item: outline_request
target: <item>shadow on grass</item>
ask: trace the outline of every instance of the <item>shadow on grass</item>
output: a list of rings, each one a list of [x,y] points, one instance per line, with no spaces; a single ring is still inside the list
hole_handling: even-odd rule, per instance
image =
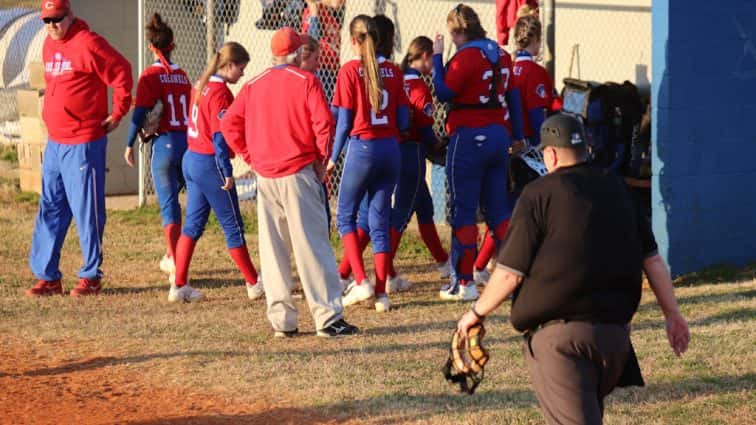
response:
[[[708,284],[722,283],[726,282],[730,283],[741,280],[753,279],[756,274],[756,263],[752,263],[744,267],[738,267],[726,264],[715,265],[704,269],[700,271],[687,274],[679,277],[674,280],[675,286],[694,286]]]
[[[345,420],[327,419],[323,418],[322,412],[314,409],[284,408],[275,408],[256,413],[236,415],[203,415],[167,418],[157,418],[153,420],[125,422],[126,424],[133,425],[178,425],[191,424],[214,425],[238,424],[249,425],[288,424],[308,425],[333,424],[337,424],[345,422]]]
[[[657,403],[674,401],[682,399],[689,399],[711,395],[749,391],[756,389],[756,373],[748,373],[741,375],[707,376],[699,376],[681,380],[656,384],[652,382],[643,388],[633,387],[620,391],[615,394],[625,401],[635,404],[639,402]]]
[[[198,351],[186,353],[181,352],[175,353],[161,353],[124,357],[120,358],[116,357],[97,357],[83,361],[75,362],[51,368],[45,368],[19,373],[0,373],[0,377],[9,376],[51,376],[81,371],[97,369],[110,366],[127,365],[146,362],[159,359],[168,359],[178,357],[211,356],[218,356],[231,357],[249,355],[249,353],[237,351],[211,352]]]
[[[677,297],[678,305],[698,304],[709,303],[714,304],[736,300],[739,298],[748,299],[756,298],[756,290],[747,290],[743,291],[736,291],[723,293],[703,294]],[[639,312],[653,310],[660,311],[655,299],[653,299],[640,305],[638,309]]]

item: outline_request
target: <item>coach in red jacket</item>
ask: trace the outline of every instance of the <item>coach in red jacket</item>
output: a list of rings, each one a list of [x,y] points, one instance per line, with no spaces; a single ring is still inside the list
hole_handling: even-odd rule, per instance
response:
[[[46,88],[44,99],[43,118],[47,126],[49,138],[43,157],[42,190],[33,236],[30,257],[30,268],[40,281],[26,293],[30,296],[62,294],[61,273],[59,269],[60,251],[72,218],[76,222],[84,264],[78,272],[79,283],[71,292],[71,296],[96,295],[101,289],[102,239],[106,215],[104,194],[107,133],[115,129],[130,107],[133,80],[129,62],[101,37],[90,30],[86,22],[74,16],[68,0],[44,0],[41,5],[41,16],[48,34],[43,46]],[[113,88],[113,110],[108,113],[108,86]]]
[[[324,203],[326,199],[322,183],[334,133],[334,124],[321,84],[314,74],[300,69],[302,39],[297,32],[287,26],[273,34],[271,45],[274,66],[247,82],[221,120],[221,128],[228,145],[248,163],[257,175],[258,187],[258,226],[261,266],[265,273],[268,316],[277,336],[292,336],[297,333],[297,310],[290,293],[294,285],[291,273],[290,251],[294,254],[302,286],[319,336],[330,337],[357,334],[358,329],[344,321],[340,286],[333,252],[330,245]]]

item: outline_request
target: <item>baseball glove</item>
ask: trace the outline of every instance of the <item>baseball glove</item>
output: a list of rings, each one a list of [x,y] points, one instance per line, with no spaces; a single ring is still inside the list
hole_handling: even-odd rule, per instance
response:
[[[488,352],[482,345],[482,340],[485,334],[485,329],[482,324],[478,324],[471,327],[468,331],[467,338],[463,341],[460,340],[456,331],[454,332],[451,343],[449,358],[442,369],[445,378],[449,381],[453,383],[459,384],[461,391],[472,395],[484,377],[484,367],[489,358]]]
[[[445,166],[446,156],[449,142],[448,137],[442,137],[437,146],[433,148],[426,148],[426,158],[433,164],[441,166]]]
[[[155,105],[146,115],[142,128],[139,133],[142,143],[147,143],[151,142],[153,138],[157,136],[163,110],[163,105],[162,101],[158,100]]]

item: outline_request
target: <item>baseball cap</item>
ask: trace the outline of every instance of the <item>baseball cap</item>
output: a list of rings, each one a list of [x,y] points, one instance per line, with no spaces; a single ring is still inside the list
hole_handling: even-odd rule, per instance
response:
[[[65,15],[69,13],[71,8],[69,0],[43,0],[41,4],[41,18],[43,19],[53,17],[60,17]]]
[[[271,50],[273,55],[277,57],[286,56],[296,51],[302,44],[302,39],[299,33],[290,27],[284,27],[275,32],[271,41]]]
[[[586,142],[586,135],[582,124],[576,117],[566,114],[556,114],[546,119],[541,126],[540,133],[541,144],[537,148],[542,149],[547,146],[567,148],[580,147],[584,146]]]

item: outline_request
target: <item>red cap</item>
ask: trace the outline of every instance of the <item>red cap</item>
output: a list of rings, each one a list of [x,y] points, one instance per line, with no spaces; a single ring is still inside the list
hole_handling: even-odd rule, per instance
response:
[[[43,0],[41,4],[41,18],[60,17],[68,14],[71,8],[69,0]]]
[[[284,27],[275,32],[271,41],[271,48],[272,54],[276,57],[286,56],[296,51],[303,43],[299,33],[298,33],[293,29],[289,27]]]

